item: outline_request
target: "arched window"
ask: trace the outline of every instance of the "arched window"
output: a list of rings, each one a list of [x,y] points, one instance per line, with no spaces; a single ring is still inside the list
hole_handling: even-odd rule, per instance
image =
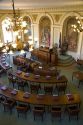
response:
[[[11,26],[10,22],[11,24],[11,19],[7,17],[7,18],[2,21],[2,29],[3,33],[4,43],[9,43],[13,41],[13,35],[12,30],[10,24]]]
[[[4,43],[17,42],[17,41],[24,42],[28,42],[30,39],[32,34],[31,33],[31,21],[29,17],[26,16],[22,18],[21,16],[18,21],[20,22],[16,22],[16,24],[15,26],[14,24],[15,22],[12,22],[14,21],[9,18],[8,17],[2,21],[2,26],[4,41]],[[26,22],[26,27],[25,25]]]
[[[24,41],[26,42],[30,40],[31,40],[32,33],[31,30],[31,21],[29,17],[28,16],[24,16],[23,19],[23,21],[26,21],[27,25],[26,30],[27,28],[27,33],[25,29],[24,33]]]

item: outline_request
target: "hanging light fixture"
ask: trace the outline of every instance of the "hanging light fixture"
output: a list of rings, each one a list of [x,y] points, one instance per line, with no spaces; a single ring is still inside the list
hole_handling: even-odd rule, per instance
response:
[[[13,14],[13,22],[12,20],[13,24],[13,30],[16,31],[21,30],[25,30],[27,26],[27,22],[22,19],[24,18],[20,17],[20,11],[18,9],[18,13],[16,13],[15,8],[14,0],[12,0]]]
[[[83,31],[83,18],[82,16],[80,20],[78,17],[75,17],[75,21],[74,24],[71,25],[74,31],[74,32],[78,32],[78,33]]]
[[[21,39],[23,40],[22,41],[24,40],[22,38],[24,37],[22,36],[28,32],[28,25],[27,21],[23,19],[20,15],[20,10],[18,9],[19,10],[15,10],[15,5],[14,0],[11,0],[12,4],[13,12],[13,19],[11,20],[12,19],[8,19],[8,22],[6,24],[6,29],[7,31],[11,30],[14,34],[16,37],[16,38]]]

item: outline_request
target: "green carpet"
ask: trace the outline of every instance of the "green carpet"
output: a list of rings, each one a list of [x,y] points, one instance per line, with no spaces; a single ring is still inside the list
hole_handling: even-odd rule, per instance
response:
[[[76,63],[76,62],[72,56],[70,55],[59,55],[58,58],[58,66],[62,66],[67,67],[73,65],[77,64]]]

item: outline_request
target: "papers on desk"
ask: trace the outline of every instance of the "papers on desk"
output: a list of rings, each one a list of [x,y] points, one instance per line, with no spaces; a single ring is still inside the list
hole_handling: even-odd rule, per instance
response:
[[[30,73],[25,73],[24,75],[25,77],[29,77],[30,75]]]
[[[2,86],[1,89],[2,90],[4,91],[7,90],[7,86]]]
[[[17,74],[20,75],[22,72],[23,71],[17,70]]]
[[[13,95],[16,95],[18,92],[19,91],[15,89],[11,91],[12,96]]]
[[[35,75],[35,79],[41,78],[40,77],[40,75]]]
[[[69,93],[70,94],[66,94],[66,95],[68,99],[68,101],[70,101],[74,100],[74,96],[73,95]]]
[[[46,77],[47,81],[48,80],[52,77],[48,75]]]
[[[40,66],[39,65],[39,69],[42,69],[44,67]]]
[[[30,97],[30,93],[29,92],[25,92],[23,96],[25,98],[29,98]]]
[[[41,99],[39,100],[44,99],[44,96],[46,95],[42,94],[38,94],[37,97],[37,99]]]

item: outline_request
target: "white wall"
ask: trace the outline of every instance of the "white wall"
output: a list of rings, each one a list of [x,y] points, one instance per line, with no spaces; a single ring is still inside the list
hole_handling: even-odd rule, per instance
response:
[[[80,54],[80,59],[82,59],[83,61],[83,31],[81,34],[81,41]]]
[[[38,48],[39,46],[39,25],[37,24],[33,24],[33,38],[34,48]]]
[[[59,47],[59,43],[60,33],[60,27],[58,26],[54,26],[53,31],[53,35],[54,41],[53,39],[54,43],[54,44],[58,44]]]

